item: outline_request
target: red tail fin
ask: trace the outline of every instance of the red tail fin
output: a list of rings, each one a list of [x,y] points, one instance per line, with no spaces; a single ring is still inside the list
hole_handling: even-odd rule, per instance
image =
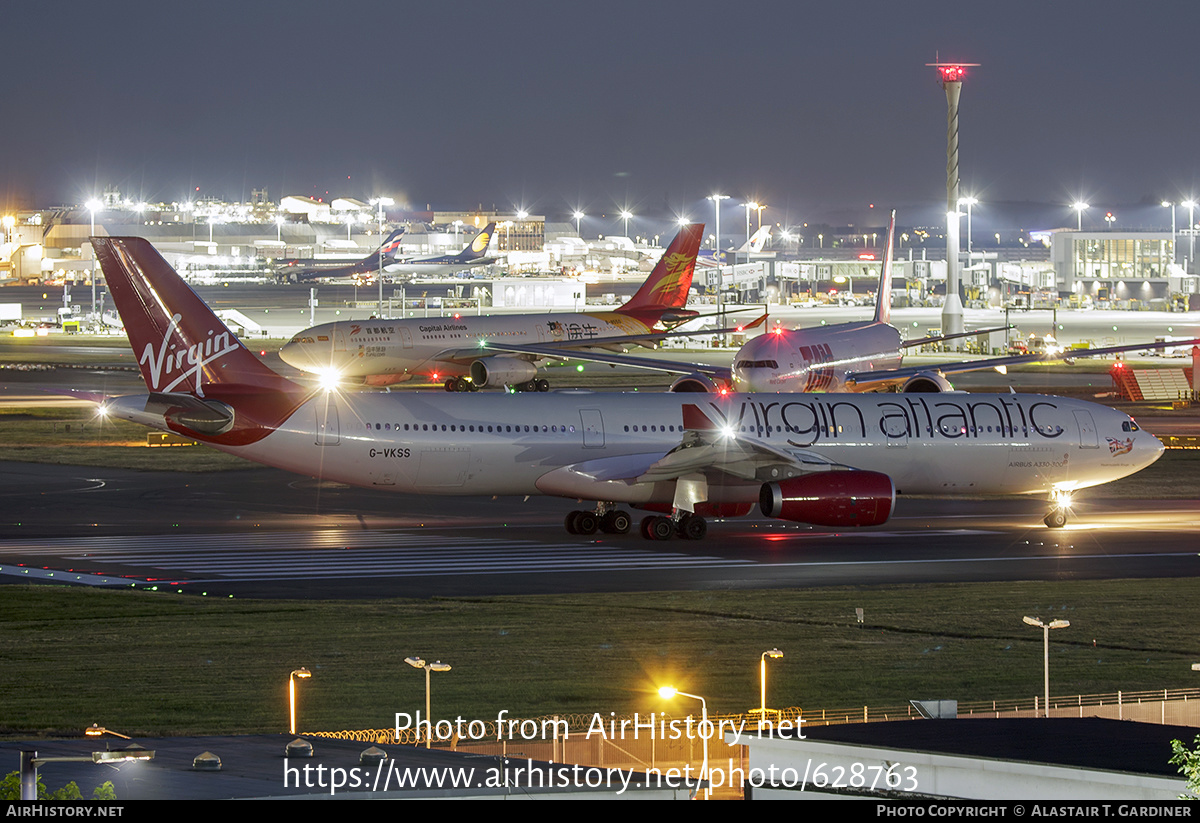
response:
[[[260,362],[221,321],[145,239],[133,237],[93,237],[91,241],[129,338],[147,387],[154,393],[188,392],[203,397],[206,385],[229,384],[286,390],[298,388]]]
[[[616,310],[623,313],[631,313],[668,308],[683,308],[686,304],[696,264],[696,259],[703,234],[704,224],[690,224],[683,227],[668,247],[647,279],[631,299]]]

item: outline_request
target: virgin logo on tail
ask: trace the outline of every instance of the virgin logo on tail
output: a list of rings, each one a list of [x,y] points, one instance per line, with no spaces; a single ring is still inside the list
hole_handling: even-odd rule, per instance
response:
[[[191,380],[197,395],[203,396],[202,377],[204,367],[226,355],[239,349],[239,345],[227,328],[218,333],[210,329],[205,341],[188,345],[179,334],[172,340],[173,334],[178,330],[181,317],[177,312],[170,319],[157,350],[153,342],[148,342],[139,361],[152,391],[170,392]],[[162,380],[174,377],[167,385],[161,386]]]

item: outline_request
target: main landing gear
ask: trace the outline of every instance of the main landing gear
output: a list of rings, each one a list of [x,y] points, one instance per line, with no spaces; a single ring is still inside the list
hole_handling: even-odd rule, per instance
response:
[[[570,512],[565,519],[566,530],[571,534],[590,535],[600,531],[606,534],[627,534],[632,524],[632,518],[629,512],[613,509],[609,509],[601,504],[596,512],[578,510]]]
[[[569,534],[590,535],[599,531],[606,534],[627,534],[631,528],[632,518],[629,512],[617,509],[612,503],[597,503],[597,511],[574,510],[567,515],[564,522],[565,527]],[[641,520],[640,529],[642,537],[649,540],[668,540],[674,537],[689,540],[701,540],[707,535],[707,523],[704,517],[686,512],[679,512],[674,516],[649,515]]]
[[[541,379],[533,379],[520,383],[512,384],[512,389],[517,392],[545,392],[549,391],[549,381],[543,378]]]
[[[478,391],[479,387],[472,381],[462,376],[447,379],[444,385],[447,392],[471,392]]]
[[[1051,498],[1052,509],[1045,517],[1043,522],[1049,528],[1057,529],[1062,528],[1066,525],[1068,518],[1068,510],[1070,506],[1071,500],[1070,494],[1066,492],[1053,492]]]
[[[683,513],[677,520],[671,517],[655,515],[643,518],[641,525],[641,534],[645,539],[654,540],[667,540],[675,536],[688,540],[701,540],[707,535],[707,523],[704,517],[689,513]]]

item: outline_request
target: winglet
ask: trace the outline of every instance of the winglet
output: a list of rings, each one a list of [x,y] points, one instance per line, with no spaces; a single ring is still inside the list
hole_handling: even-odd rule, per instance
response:
[[[888,323],[890,319],[890,307],[892,283],[892,260],[894,251],[895,218],[896,212],[892,210],[890,220],[876,301],[876,309],[873,321],[880,323]]]
[[[685,307],[691,286],[704,227],[703,223],[693,223],[683,227],[665,251],[648,278],[630,300],[615,311],[628,314],[643,311]]]
[[[685,430],[702,431],[709,431],[718,429],[716,424],[695,404],[686,404],[682,407],[683,425]]]

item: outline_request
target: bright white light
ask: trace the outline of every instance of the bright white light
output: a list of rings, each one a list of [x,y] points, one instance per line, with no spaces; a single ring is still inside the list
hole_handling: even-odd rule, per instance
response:
[[[337,389],[339,385],[341,376],[337,369],[331,368],[318,371],[318,383],[321,388],[326,391],[333,391]]]

